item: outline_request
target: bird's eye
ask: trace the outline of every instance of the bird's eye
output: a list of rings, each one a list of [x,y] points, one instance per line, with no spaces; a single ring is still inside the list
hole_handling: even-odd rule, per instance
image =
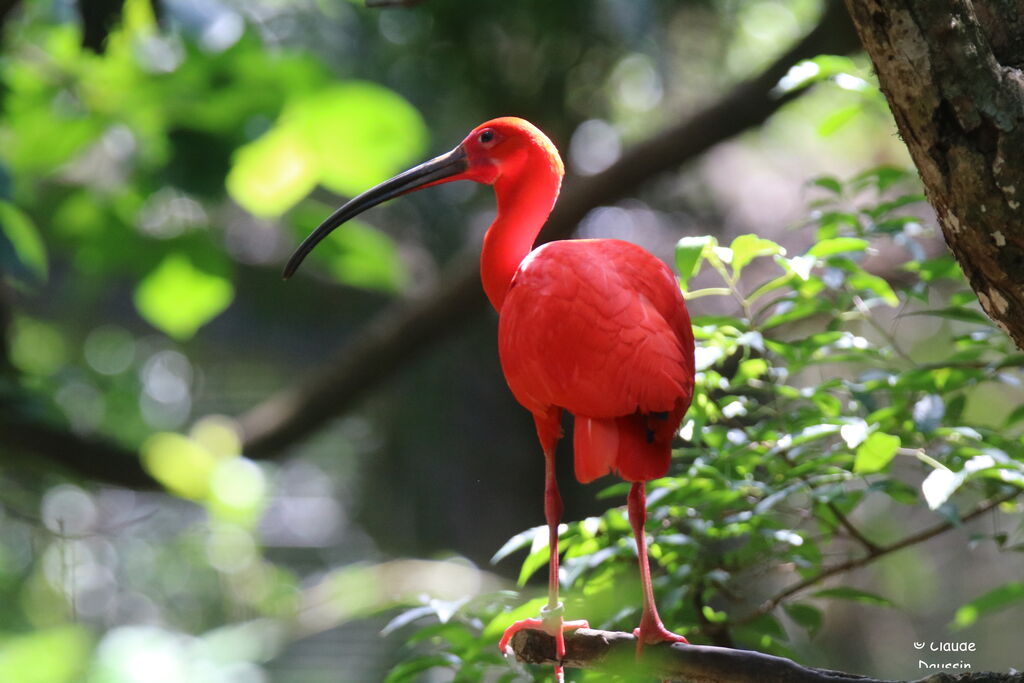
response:
[[[487,144],[493,141],[495,136],[493,130],[487,129],[480,133],[478,138],[481,144]]]

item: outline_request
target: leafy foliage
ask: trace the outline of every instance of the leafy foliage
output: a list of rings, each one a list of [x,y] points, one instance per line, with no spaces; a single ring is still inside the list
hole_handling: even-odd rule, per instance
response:
[[[449,674],[466,681],[523,679],[535,673],[502,662],[493,646],[510,620],[537,615],[547,556],[546,534],[525,530],[495,555],[498,572],[520,579],[521,593],[466,561],[394,560],[451,546],[483,558],[492,551],[493,509],[470,508],[469,465],[482,459],[472,433],[485,424],[488,451],[499,447],[484,415],[512,413],[483,394],[493,330],[483,328],[448,367],[429,363],[280,460],[255,462],[243,450],[234,416],[312,370],[386,301],[419,295],[493,209],[489,195],[449,186],[380,209],[321,244],[304,276],[283,288],[279,269],[290,248],[339,201],[450,142],[487,116],[514,112],[537,122],[558,142],[573,173],[604,167],[625,147],[762,68],[817,19],[816,0],[759,0],[739,3],[536,0],[483,3],[476,13],[455,2],[371,11],[359,3],[125,2],[102,53],[83,49],[74,3],[43,0],[5,11],[0,75],[0,388],[0,680],[120,682],[151,672],[171,681],[317,680],[305,665],[319,662],[326,680],[376,680],[399,651],[393,681]],[[920,246],[919,194],[897,162],[844,181],[828,176],[811,181],[813,244],[788,254],[765,235],[682,240],[675,255],[699,325],[702,393],[679,440],[673,475],[652,486],[651,532],[661,608],[670,625],[703,642],[725,639],[779,653],[830,626],[834,602],[903,609],[893,593],[816,582],[761,613],[773,579],[810,580],[851,552],[867,553],[852,527],[883,549],[895,530],[877,521],[894,509],[955,521],[975,499],[1017,487],[1022,409],[1004,408],[1021,362],[977,308],[950,258],[927,259]],[[865,59],[822,56],[791,87],[805,90],[744,148],[784,143],[788,159],[810,143],[833,145],[802,158],[859,169],[899,147]],[[563,526],[569,612],[605,626],[632,628],[638,588],[628,524],[618,507]],[[748,194],[746,178],[716,183],[690,168],[681,182],[653,183],[612,211],[645,228],[667,216],[665,235],[716,230],[733,207],[724,184]],[[111,442],[132,453],[165,493],[112,490],[27,457],[6,423],[12,416],[34,426],[31,437]],[[1018,585],[979,589],[949,623],[966,630],[1019,599]],[[910,252],[905,274],[870,268],[874,250],[893,243]],[[1020,551],[1015,534],[998,530],[974,540]],[[905,348],[904,330],[931,325],[925,348]],[[480,491],[524,488],[488,472]],[[452,387],[456,366],[465,375],[463,411]],[[610,485],[602,497],[614,506],[626,489]],[[366,639],[341,643],[354,621]],[[379,640],[377,630],[398,606],[403,608]],[[517,450],[513,424],[499,446]],[[117,466],[98,458],[87,465],[109,473]],[[508,398],[493,366],[491,390]]]
[[[967,290],[950,257],[908,262],[903,269],[916,275],[897,284],[866,268],[874,251],[894,242],[915,246],[922,222],[903,211],[922,201],[907,173],[881,167],[844,182],[830,178],[813,181],[829,194],[815,202],[810,225],[818,240],[794,257],[772,240],[741,234],[725,247],[712,237],[682,239],[676,253],[684,285],[710,273],[721,282],[684,292],[694,310],[705,296],[730,298],[737,314],[695,314],[698,392],[680,434],[671,476],[649,483],[650,550],[663,620],[695,642],[726,643],[791,657],[794,638],[812,637],[821,629],[828,601],[847,600],[881,609],[898,607],[895,598],[827,581],[842,557],[876,559],[895,541],[876,536],[868,523],[871,508],[928,507],[938,519],[955,523],[982,500],[1009,496],[1024,485],[1024,445],[1019,432],[968,408],[971,399],[992,385],[1016,385],[1021,378],[1007,339],[978,315],[974,297],[952,295],[952,305],[937,312],[926,307],[937,288]],[[599,628],[630,631],[640,617],[634,546],[624,508],[615,505],[603,515],[564,524],[560,540],[567,614]],[[441,628],[429,610],[412,610],[393,622],[422,624],[410,640],[410,659],[395,670],[395,681],[418,662],[455,669],[457,680],[478,680],[484,670],[501,670],[498,653],[487,647],[513,620],[537,614],[543,598],[518,605],[505,595],[460,606]],[[952,353],[937,363],[920,363],[903,348],[894,331],[914,316],[936,316]],[[514,536],[493,558],[499,562],[526,548],[519,584],[547,567],[546,529],[538,527]],[[960,608],[954,622],[959,628],[1020,597],[1020,586],[1012,582]],[[782,566],[783,589],[774,591],[757,578]],[[627,483],[608,485],[598,496],[612,501],[627,492]],[[578,680],[601,678],[586,672]]]

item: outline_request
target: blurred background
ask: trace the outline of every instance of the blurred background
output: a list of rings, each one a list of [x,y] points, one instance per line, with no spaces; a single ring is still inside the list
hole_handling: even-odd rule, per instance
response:
[[[475,124],[497,115],[522,115],[550,134],[567,161],[566,192],[590,186],[635,146],[729,101],[669,167],[589,196],[575,235],[628,238],[672,263],[674,245],[683,236],[757,233],[798,251],[815,239],[805,226],[817,176],[847,177],[882,164],[907,169],[909,160],[842,11],[821,0],[599,0],[364,3],[323,0],[39,0],[0,2],[0,324],[0,681],[379,681],[401,656],[405,632],[380,633],[398,604],[453,600],[513,586],[516,562],[487,563],[510,536],[542,522],[543,464],[528,414],[515,403],[502,380],[495,344],[496,320],[468,275],[495,209],[491,191],[466,184],[444,186],[377,208],[323,243],[293,280],[283,283],[279,273],[292,248],[339,203],[414,163],[452,148]],[[1020,553],[963,552],[967,531],[931,547],[886,559],[873,578],[909,598],[898,615],[855,604],[830,610],[822,634],[796,648],[805,663],[893,676],[907,674],[914,634],[941,634],[953,608],[999,579],[1021,575]],[[985,648],[984,668],[1010,667],[1012,627],[995,619],[971,637]],[[425,309],[439,322],[379,356],[351,354],[389,340],[389,324]],[[568,467],[563,474],[567,520],[600,513],[613,503],[574,483]],[[317,394],[315,417],[302,424],[302,393],[351,357],[361,359],[335,393]],[[825,67],[790,71],[801,59],[845,54],[844,75],[791,89]],[[874,273],[898,280],[906,253],[897,243],[875,255]],[[905,323],[905,349],[927,348],[938,327]],[[1002,419],[1019,396],[1003,393],[973,407]],[[735,313],[734,305],[710,298],[692,302],[696,313]],[[431,310],[436,291],[473,285]],[[922,242],[931,255],[944,248],[932,237]],[[891,624],[876,638],[876,618]],[[451,680],[436,670],[421,680]]]

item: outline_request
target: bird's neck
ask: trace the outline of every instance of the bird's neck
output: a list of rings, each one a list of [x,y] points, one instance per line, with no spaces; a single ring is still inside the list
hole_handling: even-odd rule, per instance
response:
[[[561,180],[560,170],[546,165],[532,168],[530,172],[500,177],[494,185],[497,201],[497,217],[485,235],[481,257],[481,276],[485,293],[496,310],[500,311],[513,277],[522,262],[531,251],[538,235],[553,207],[559,192]]]

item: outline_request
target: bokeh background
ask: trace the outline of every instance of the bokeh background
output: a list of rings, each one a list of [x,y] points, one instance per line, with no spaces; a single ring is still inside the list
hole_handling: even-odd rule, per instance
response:
[[[342,362],[369,329],[422,304],[473,261],[495,208],[490,191],[462,184],[436,188],[377,208],[326,241],[291,282],[281,282],[281,266],[300,239],[344,199],[457,143],[473,125],[496,115],[523,115],[547,132],[567,158],[566,189],[598,176],[634,147],[754,82],[816,29],[814,53],[845,55],[843,74],[800,90],[775,89],[774,104],[734,135],[706,127],[710,148],[605,200],[596,196],[575,234],[633,240],[671,262],[675,243],[683,236],[760,234],[798,251],[815,239],[805,228],[821,175],[845,178],[882,163],[905,169],[911,163],[840,10],[820,0],[597,0],[364,3],[335,0],[137,0],[90,2],[0,2],[0,107],[0,311],[5,337],[0,375],[0,680],[17,681],[378,681],[401,656],[408,630],[381,631],[399,604],[447,600],[513,586],[518,563],[487,561],[513,534],[542,522],[542,463],[528,414],[513,402],[496,363],[496,318],[477,293],[444,309],[443,323],[389,357],[372,359],[359,380],[329,401],[317,421],[253,448],[308,383]],[[970,528],[872,566],[860,580],[900,599],[901,611],[857,603],[833,605],[817,638],[793,645],[804,663],[902,677],[914,659],[911,641],[940,639],[956,606],[1024,570],[1019,555],[970,544]],[[979,642],[978,667],[1012,667],[1020,611],[1009,610],[956,637]],[[901,323],[902,346],[923,359],[942,356],[950,320]],[[613,503],[574,483],[568,468],[563,474],[568,520],[599,513]],[[1013,410],[1020,395],[1004,387],[972,400],[971,409],[997,423]],[[873,255],[872,272],[898,281],[908,248],[895,242]],[[897,519],[880,507],[862,512],[865,525],[913,527],[927,516]],[[692,303],[698,313],[734,313],[729,303],[708,298]],[[977,521],[1018,533],[1019,515]],[[451,673],[433,669],[420,680],[450,680]],[[942,252],[941,241],[921,239],[929,255]]]

